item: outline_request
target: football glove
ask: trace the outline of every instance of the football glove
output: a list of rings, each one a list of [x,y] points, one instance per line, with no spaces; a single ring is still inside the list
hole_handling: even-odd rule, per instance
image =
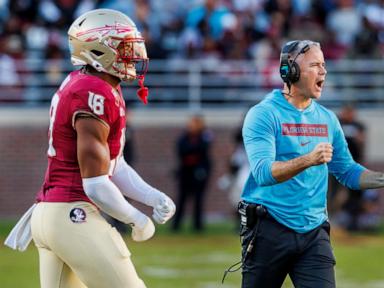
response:
[[[161,192],[159,194],[155,196],[156,198],[153,202],[153,212],[152,219],[159,224],[163,224],[167,222],[175,213],[176,209],[176,207],[174,203],[171,198],[170,198],[165,194]]]

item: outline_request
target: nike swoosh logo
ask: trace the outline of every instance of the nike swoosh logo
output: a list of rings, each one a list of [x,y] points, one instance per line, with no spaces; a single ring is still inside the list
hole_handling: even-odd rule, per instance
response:
[[[310,141],[306,141],[308,142],[301,142],[300,144],[301,146],[305,146],[310,143],[312,142]]]

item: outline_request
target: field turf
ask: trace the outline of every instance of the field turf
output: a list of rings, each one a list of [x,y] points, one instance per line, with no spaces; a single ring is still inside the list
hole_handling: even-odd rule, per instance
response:
[[[132,255],[133,260],[139,273],[146,283],[148,288],[209,288],[214,287],[231,288],[240,287],[240,271],[228,275],[224,284],[220,284],[223,272],[228,266],[238,261],[240,252],[238,236],[234,232],[234,228],[228,224],[211,224],[207,232],[197,235],[187,231],[176,234],[172,234],[167,227],[161,227],[153,240],[142,243],[134,243],[127,235],[125,238]],[[337,259],[336,274],[338,288],[384,288],[384,232],[374,235],[351,235],[335,230],[332,235],[334,250]],[[38,253],[32,244],[25,253],[17,252],[0,245],[0,288],[39,288],[38,269]],[[2,221],[0,225],[0,239],[2,243],[12,224]],[[288,278],[283,287],[293,287]]]

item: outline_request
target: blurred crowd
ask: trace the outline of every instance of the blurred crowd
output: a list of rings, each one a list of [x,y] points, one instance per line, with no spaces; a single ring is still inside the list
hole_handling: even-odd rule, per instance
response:
[[[3,92],[0,101],[13,101],[45,98],[35,88],[37,79],[27,79],[33,65],[46,72],[40,80],[47,85],[57,85],[63,78],[64,66],[69,64],[69,54],[66,33],[73,20],[86,11],[96,8],[109,8],[118,10],[130,16],[135,22],[145,38],[149,57],[153,59],[204,59],[207,66],[216,66],[221,59],[233,60],[246,59],[256,63],[261,75],[265,76],[264,85],[280,83],[280,79],[276,73],[281,45],[289,39],[310,39],[321,42],[322,48],[327,60],[350,59],[378,59],[384,57],[384,0],[188,0],[4,0],[0,0],[0,84]],[[29,85],[29,90],[22,90],[25,84]],[[36,59],[50,60],[39,63]],[[52,91],[45,91],[44,93],[50,96]]]
[[[327,59],[336,59],[348,57],[357,58],[375,58],[384,56],[384,0],[245,0],[79,0],[0,0],[0,57],[25,58],[41,57],[51,59],[61,58],[68,53],[66,31],[74,19],[86,11],[96,8],[109,8],[119,10],[132,18],[147,40],[149,58],[190,58],[263,59],[278,58],[282,42],[288,39],[299,39],[308,38],[321,42]],[[2,65],[6,66],[8,61],[2,61]]]

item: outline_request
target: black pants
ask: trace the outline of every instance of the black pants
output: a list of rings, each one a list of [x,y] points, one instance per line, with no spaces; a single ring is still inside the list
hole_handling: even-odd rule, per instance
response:
[[[195,180],[185,179],[181,179],[179,185],[179,192],[177,202],[177,206],[176,213],[174,218],[173,227],[174,230],[179,230],[181,223],[183,219],[188,198],[194,198],[193,213],[193,226],[194,230],[198,231],[202,231],[204,229],[203,216],[204,204],[204,200],[206,184],[206,180],[199,181]]]
[[[279,223],[268,214],[260,220],[260,222],[253,249],[246,258],[243,267],[242,288],[280,288],[288,274],[296,288],[336,288],[334,271],[335,259],[333,254],[329,235],[330,227],[328,222],[323,223],[321,226],[307,233],[301,234],[290,229]],[[243,260],[249,241],[251,241],[253,229],[242,226],[241,228]]]

